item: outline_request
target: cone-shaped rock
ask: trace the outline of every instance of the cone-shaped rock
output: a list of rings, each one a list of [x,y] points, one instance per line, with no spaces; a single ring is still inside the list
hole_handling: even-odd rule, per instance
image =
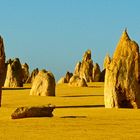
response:
[[[55,79],[52,73],[45,70],[41,70],[37,75],[34,80],[32,86],[30,93],[30,95],[45,96],[55,96]]]
[[[7,66],[6,81],[5,79],[4,87],[21,87],[23,86],[22,77],[23,77],[22,72],[22,67],[19,59],[17,58],[16,58],[13,60],[9,59],[7,63],[8,64]]]
[[[107,54],[104,59],[103,69],[104,68],[105,70],[107,66],[111,63],[111,59],[109,55]]]
[[[105,107],[108,108],[114,108],[112,107],[121,108],[140,108],[140,68],[139,64],[140,60],[139,55],[139,48],[138,44],[130,39],[126,31],[124,31],[115,51],[111,62],[106,69],[105,80],[104,95]]]

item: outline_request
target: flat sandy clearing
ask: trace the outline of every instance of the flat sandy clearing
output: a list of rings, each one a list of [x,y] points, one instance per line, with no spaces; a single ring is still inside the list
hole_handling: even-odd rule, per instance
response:
[[[56,90],[56,97],[47,97],[29,96],[30,89],[26,88],[16,89],[4,89],[3,92],[2,106],[0,109],[0,140],[32,140],[30,139],[37,140],[93,140],[100,139],[98,140],[109,139],[124,139],[129,140],[136,139],[140,140],[140,110],[128,109],[105,109],[103,99],[103,83],[90,83],[88,88],[69,87],[68,85],[57,85]],[[12,120],[10,116],[15,109],[20,106],[29,106],[46,105],[50,103],[62,108],[57,108],[53,111],[54,117],[50,118],[28,118],[24,119]]]

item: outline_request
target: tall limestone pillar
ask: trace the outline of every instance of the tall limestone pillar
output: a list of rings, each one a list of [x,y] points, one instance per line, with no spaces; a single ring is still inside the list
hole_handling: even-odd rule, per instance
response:
[[[4,45],[2,37],[0,35],[0,107],[1,105],[2,93],[2,89],[1,89],[3,85],[3,81],[5,80],[3,80],[5,72],[5,58]]]
[[[140,108],[140,64],[139,47],[137,43],[135,41],[131,40],[127,33],[127,31],[125,30],[122,35],[114,53],[113,56],[111,63],[106,67],[105,81],[104,92],[104,97],[105,107],[108,108]]]

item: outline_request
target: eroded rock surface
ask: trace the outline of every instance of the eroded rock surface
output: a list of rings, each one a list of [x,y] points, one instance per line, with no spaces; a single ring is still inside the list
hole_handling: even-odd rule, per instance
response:
[[[106,69],[105,79],[104,94],[105,107],[108,108],[114,108],[112,107],[121,108],[140,108],[140,65],[139,48],[138,44],[134,41],[132,41],[128,35],[126,29],[123,33],[117,46],[112,59],[111,62]]]
[[[23,85],[22,79],[23,77],[22,72],[22,68],[19,58],[15,58],[14,60],[9,59],[7,63],[7,68],[6,77],[4,85],[4,87],[13,87],[11,88],[18,87],[22,87]]]
[[[100,80],[101,73],[99,65],[96,63],[95,62],[93,69],[93,81],[95,82],[99,82]]]
[[[11,118],[14,119],[26,118],[33,117],[53,117],[53,114],[52,113],[55,107],[53,106],[47,105],[49,106],[45,106],[31,107],[19,107],[12,113]]]
[[[61,84],[68,83],[65,77],[61,77],[58,81],[57,84]]]
[[[103,69],[107,69],[105,68],[111,63],[111,59],[109,55],[110,54],[107,54],[104,59]]]
[[[26,83],[33,83],[34,80],[39,71],[39,69],[37,68],[35,69],[34,69],[29,77],[27,78]]]
[[[84,54],[82,60],[82,62],[78,62],[75,67],[74,74],[74,75],[78,75],[82,80],[82,78],[85,79],[86,82],[92,82],[93,80],[92,74],[93,70],[93,62],[91,58],[91,50],[87,50]]]
[[[62,76],[58,81],[57,84],[60,84],[69,83],[70,79],[73,75],[73,73],[70,73],[68,70],[63,78]]]
[[[32,86],[30,93],[30,95],[45,96],[55,96],[55,79],[52,73],[45,70],[41,70],[37,75],[34,80]]]
[[[27,80],[29,76],[29,67],[27,63],[23,64],[22,65],[22,74],[23,76],[22,81],[24,84]]]
[[[70,80],[69,83],[69,85],[73,86],[82,87],[87,87],[87,83],[86,83],[85,79],[78,77],[80,76],[74,75],[73,75]]]

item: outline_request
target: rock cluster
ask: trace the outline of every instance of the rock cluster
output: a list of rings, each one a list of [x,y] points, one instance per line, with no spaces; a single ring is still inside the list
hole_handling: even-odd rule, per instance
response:
[[[74,71],[74,75],[79,76],[82,80],[82,78],[87,82],[98,82],[102,81],[103,78],[101,78],[105,75],[102,74],[101,76],[101,73],[99,65],[96,63],[94,64],[92,59],[91,58],[91,50],[87,50],[84,54],[81,62],[78,62],[75,67]]]
[[[60,80],[56,83],[59,84],[69,83],[70,79],[73,75],[73,73],[70,73],[68,70],[65,76],[60,78]]]
[[[55,79],[52,73],[45,70],[41,70],[37,75],[34,80],[32,86],[30,93],[30,95],[45,96],[55,96]]]
[[[76,65],[77,67],[78,68],[74,68],[78,70],[79,68],[79,72],[77,74],[76,71],[74,73],[77,75],[79,75],[79,77],[85,79],[86,82],[92,82],[93,81],[92,77],[93,67],[93,62],[91,58],[91,52],[92,51],[88,50],[84,53],[83,57],[82,62]]]
[[[114,108],[112,107],[121,108],[140,108],[140,63],[139,48],[138,44],[134,41],[132,41],[128,35],[126,30],[125,30],[122,35],[114,53],[113,57],[110,63],[106,68],[105,81],[104,91],[104,95],[105,107],[108,108]]]
[[[102,81],[103,83],[104,79],[105,71],[102,71],[101,73],[99,65],[97,63],[93,64],[93,61],[91,57],[91,50],[87,50],[84,54],[81,63],[80,61],[76,64],[73,74],[68,72],[67,72],[66,76],[62,77],[58,82],[58,84],[67,83],[69,83],[69,85],[82,86],[83,84],[83,86],[87,86],[87,82],[98,82]],[[82,81],[82,85],[81,82],[79,83],[81,84],[76,84],[77,82],[78,81]],[[72,83],[73,82],[75,83]]]

